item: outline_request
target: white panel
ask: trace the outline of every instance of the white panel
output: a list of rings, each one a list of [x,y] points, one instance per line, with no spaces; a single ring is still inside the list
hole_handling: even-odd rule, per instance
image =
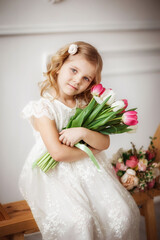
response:
[[[155,72],[159,72],[160,74],[160,49],[156,49],[158,50],[152,51],[135,51],[122,52],[124,51],[119,52],[109,53],[105,52],[105,54],[103,54],[104,64],[103,71],[103,75],[110,75],[133,74],[142,73]]]

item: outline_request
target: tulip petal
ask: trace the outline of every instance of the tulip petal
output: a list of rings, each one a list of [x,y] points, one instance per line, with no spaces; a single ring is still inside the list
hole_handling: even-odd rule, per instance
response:
[[[105,89],[102,85],[103,84],[98,84],[94,86],[93,86],[91,90],[91,94],[94,96],[100,96],[102,94],[104,94],[102,93],[106,90]]]

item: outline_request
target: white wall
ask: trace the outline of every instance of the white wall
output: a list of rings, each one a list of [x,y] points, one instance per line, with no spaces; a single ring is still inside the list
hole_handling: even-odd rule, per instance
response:
[[[159,1],[153,0],[148,1],[146,0],[136,1],[126,0],[113,1],[105,0],[91,0],[85,1],[65,0],[60,3],[52,4],[45,0],[34,0],[30,1],[18,0],[0,0],[0,87],[1,91],[0,98],[0,144],[1,148],[0,155],[0,203],[8,202],[22,199],[18,187],[18,178],[23,165],[28,153],[34,142],[31,129],[27,122],[20,118],[20,112],[27,102],[34,99],[38,99],[39,95],[37,85],[38,81],[42,79],[42,69],[44,56],[49,53],[53,53],[64,44],[77,40],[82,40],[87,41],[96,46],[102,55],[104,61],[103,78],[103,84],[107,87],[111,87],[117,94],[117,98],[127,98],[129,102],[129,107],[138,107],[139,117],[139,127],[137,133],[133,134],[125,134],[111,137],[111,146],[108,152],[109,157],[120,147],[129,148],[131,140],[139,147],[142,145],[147,148],[149,141],[149,136],[153,135],[160,121],[160,93],[160,14],[159,16],[160,5]]]

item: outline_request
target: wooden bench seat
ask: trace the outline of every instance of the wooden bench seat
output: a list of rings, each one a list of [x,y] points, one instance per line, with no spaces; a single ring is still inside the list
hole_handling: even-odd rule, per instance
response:
[[[1,237],[8,236],[8,238],[4,238],[9,240],[12,235],[12,239],[17,240],[25,239],[24,238],[24,234],[35,233],[33,232],[38,232],[39,230],[35,221],[28,205],[26,201],[24,199],[23,201],[19,201],[6,204],[0,205],[0,239],[4,239]],[[9,239],[9,234],[10,236],[10,238]]]

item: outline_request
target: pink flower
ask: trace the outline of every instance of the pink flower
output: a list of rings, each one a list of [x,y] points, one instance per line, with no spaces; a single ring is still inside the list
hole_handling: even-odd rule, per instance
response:
[[[124,109],[126,109],[128,105],[128,100],[126,99],[122,99],[122,101],[123,101],[125,105]]]
[[[125,164],[121,162],[117,162],[116,165],[116,169],[123,171],[126,171],[127,170],[127,166],[123,165]]]
[[[122,121],[127,125],[131,126],[132,125],[136,125],[138,123],[137,118],[137,112],[135,111],[129,111],[125,112],[122,116]]]
[[[160,167],[160,161],[159,163],[155,162],[151,165],[155,168],[156,168]]]
[[[115,171],[116,174],[118,171],[118,170],[114,165],[113,167]]]
[[[155,179],[152,180],[152,181],[147,184],[148,189],[150,189],[154,187],[155,183]]]
[[[137,186],[139,181],[138,176],[137,178],[136,173],[135,171],[131,169],[127,169],[126,173],[121,177],[121,182],[124,187],[128,190],[130,190]]]
[[[123,101],[125,105],[122,112],[120,113],[124,113],[126,108],[127,108],[128,104],[128,100],[126,99],[122,99],[122,101]]]
[[[145,159],[143,159],[139,161],[138,164],[138,170],[141,171],[146,171],[147,165],[148,165],[148,161]]]
[[[130,159],[126,161],[126,166],[130,167],[131,168],[135,168],[138,164],[138,160],[136,156],[132,156],[129,158]]]
[[[99,96],[102,95],[105,90],[105,88],[101,85],[103,84],[99,84],[94,86],[93,86],[91,90],[91,94],[95,96]]]
[[[115,112],[121,109],[124,109],[125,105],[123,101],[122,100],[118,100],[120,101],[117,101],[111,104],[111,108],[113,108],[113,112]]]
[[[153,178],[155,178],[159,176],[160,176],[160,169],[158,167],[154,167],[151,171],[153,176]],[[154,166],[153,163],[152,166]]]
[[[101,97],[103,100],[103,101],[110,96],[110,97],[106,104],[109,105],[111,105],[114,101],[115,103],[115,95],[114,91],[110,88],[107,89],[102,93]]]
[[[148,161],[149,160],[150,160],[154,158],[155,157],[155,153],[154,152],[146,151]]]

